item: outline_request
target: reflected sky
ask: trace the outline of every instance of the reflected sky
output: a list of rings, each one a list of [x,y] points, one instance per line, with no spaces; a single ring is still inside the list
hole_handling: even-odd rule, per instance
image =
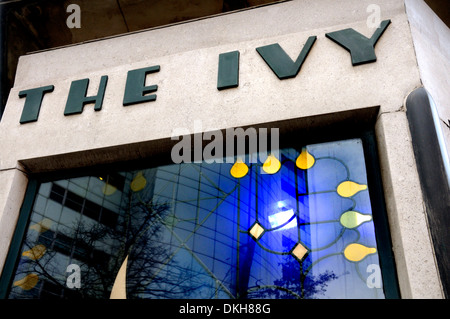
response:
[[[264,163],[239,163],[249,169],[226,163],[190,163],[114,173],[106,176],[87,176],[42,184],[34,205],[29,226],[9,298],[108,298],[122,262],[128,257],[126,272],[126,295],[128,299],[143,298],[220,298],[385,298],[380,279],[375,287],[367,283],[371,274],[367,269],[376,269],[379,264],[362,142],[357,139],[279,150],[279,165],[264,170]],[[66,288],[66,267],[74,263],[81,267],[81,288],[75,290]]]

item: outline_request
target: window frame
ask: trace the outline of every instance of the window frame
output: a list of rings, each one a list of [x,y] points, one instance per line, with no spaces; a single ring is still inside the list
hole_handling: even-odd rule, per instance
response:
[[[358,138],[362,140],[369,192],[372,209],[372,213],[383,285],[383,289],[386,299],[401,299],[399,288],[396,265],[393,251],[382,181],[376,138],[374,128],[357,130],[352,133],[344,130],[338,134],[333,134],[312,138],[302,139],[302,144],[306,144],[337,141],[354,138]],[[20,252],[28,227],[35,200],[41,183],[65,178],[85,176],[94,170],[99,175],[99,167],[90,167],[81,169],[64,171],[48,174],[33,174],[29,176],[29,181],[13,236],[0,279],[0,300],[8,297],[16,269],[20,259]],[[126,165],[135,167],[144,167],[157,166],[161,164],[161,159],[157,158],[153,165],[146,164],[141,161],[130,161],[104,166],[105,172],[122,169]],[[281,144],[292,145],[292,135],[298,135],[291,133],[287,134],[280,134],[280,149],[285,146]],[[287,138],[283,141],[283,136]],[[167,159],[162,161],[167,163]]]

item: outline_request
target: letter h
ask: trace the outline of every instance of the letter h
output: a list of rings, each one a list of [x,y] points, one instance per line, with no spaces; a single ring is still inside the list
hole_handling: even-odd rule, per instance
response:
[[[81,114],[83,110],[85,104],[95,103],[94,110],[99,111],[101,110],[106,87],[108,76],[102,76],[101,79],[97,95],[93,96],[86,97],[87,92],[89,83],[89,79],[85,79],[74,81],[72,82],[69,93],[64,112],[64,115]]]

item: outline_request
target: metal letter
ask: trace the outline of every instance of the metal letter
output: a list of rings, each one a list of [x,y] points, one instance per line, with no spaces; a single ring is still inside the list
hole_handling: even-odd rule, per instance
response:
[[[325,36],[344,48],[351,53],[352,66],[368,63],[375,62],[376,58],[374,48],[378,40],[386,29],[390,23],[390,20],[383,20],[370,39],[351,28],[325,34]]]
[[[278,43],[261,47],[256,48],[256,50],[277,76],[281,80],[295,77],[299,72],[302,65],[316,40],[317,36],[310,36],[306,42],[295,62],[291,59],[281,47]]]
[[[87,92],[89,83],[89,79],[85,79],[74,81],[72,82],[65,108],[64,115],[82,114],[83,110],[85,104],[95,103],[94,110],[99,111],[101,110],[106,87],[108,76],[102,76],[99,87],[98,94],[95,96],[86,97]]]
[[[26,98],[20,121],[21,124],[37,121],[39,114],[44,94],[50,92],[54,91],[54,85],[49,85],[51,86],[46,86],[18,92],[20,98],[26,97]]]
[[[160,72],[160,65],[128,71],[127,77],[124,97],[123,102],[123,106],[127,106],[144,102],[157,100],[155,94],[148,95],[144,95],[149,93],[156,92],[158,87],[157,85],[145,86],[145,82],[147,74],[151,73]]]
[[[232,51],[234,52],[223,53],[219,55],[219,62],[218,75],[217,86],[218,90],[221,90],[230,88],[234,88],[239,86],[239,51]]]

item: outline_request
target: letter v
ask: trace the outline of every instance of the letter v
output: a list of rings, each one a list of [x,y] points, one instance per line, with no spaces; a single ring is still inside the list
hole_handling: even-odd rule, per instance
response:
[[[302,65],[316,40],[317,36],[310,36],[306,42],[295,62],[291,59],[281,47],[278,43],[273,44],[256,48],[257,51],[267,64],[277,76],[281,80],[295,77],[298,73]]]
[[[325,34],[325,36],[350,52],[351,56],[352,64],[354,66],[367,63],[376,62],[376,57],[374,47],[378,40],[391,22],[390,20],[383,20],[370,39],[350,28],[338,31]]]

